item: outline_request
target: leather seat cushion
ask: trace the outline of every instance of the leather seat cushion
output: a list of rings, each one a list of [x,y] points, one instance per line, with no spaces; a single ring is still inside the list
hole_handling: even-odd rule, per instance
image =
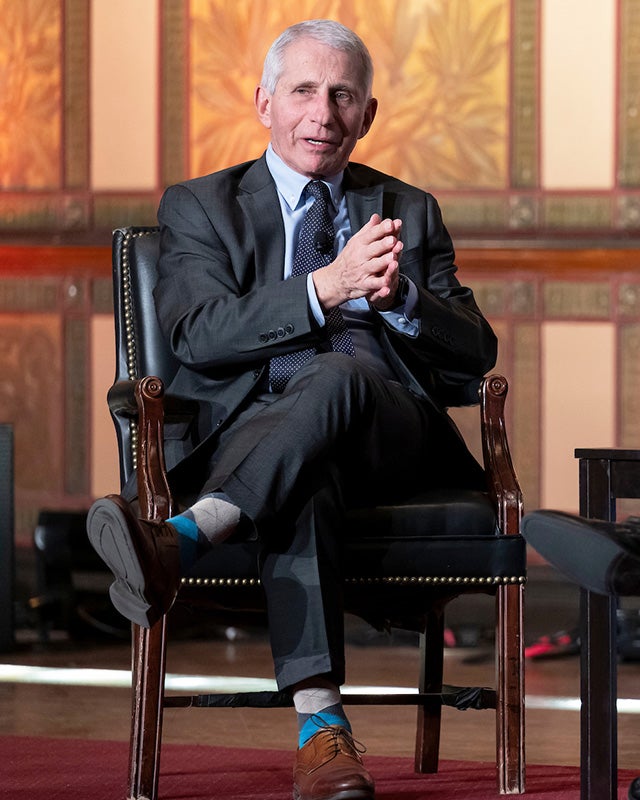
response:
[[[524,576],[526,567],[526,550],[522,536],[498,536],[495,512],[487,496],[480,492],[439,490],[422,494],[406,503],[350,512],[345,542],[345,577],[392,577],[405,576],[438,577],[454,576],[469,577],[501,577]],[[228,542],[217,547],[207,556],[198,562],[188,576],[197,579],[258,579],[259,542]]]

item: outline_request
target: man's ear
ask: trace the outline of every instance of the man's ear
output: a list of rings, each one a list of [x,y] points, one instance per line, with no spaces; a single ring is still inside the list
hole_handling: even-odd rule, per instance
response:
[[[262,86],[258,86],[255,91],[254,100],[255,106],[257,110],[258,117],[264,126],[269,129],[271,128],[271,117],[270,112],[271,96]]]
[[[368,132],[372,124],[377,112],[378,102],[376,98],[370,98],[370,99],[365,110],[362,126],[358,138],[363,138]]]

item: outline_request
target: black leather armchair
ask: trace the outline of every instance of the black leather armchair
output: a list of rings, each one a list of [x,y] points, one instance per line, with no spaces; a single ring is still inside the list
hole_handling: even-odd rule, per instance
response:
[[[524,542],[518,532],[523,500],[511,462],[503,413],[508,384],[503,377],[493,376],[484,380],[478,390],[487,491],[426,492],[407,504],[355,511],[349,523],[353,534],[346,543],[345,607],[380,628],[396,626],[421,632],[421,666],[417,694],[359,697],[357,703],[412,703],[418,708],[415,766],[417,772],[437,772],[442,703],[464,708],[495,708],[498,788],[501,793],[524,792],[524,708],[522,606],[526,571]],[[170,381],[177,367],[157,325],[152,293],[156,278],[159,238],[158,229],[138,227],[115,230],[113,242],[113,267],[118,375],[108,397],[119,444],[121,479],[124,484],[136,466],[141,513],[151,519],[172,514],[172,499],[164,468],[162,444],[164,416],[189,413],[176,399],[164,396],[164,384]],[[163,709],[172,706],[291,704],[284,695],[164,696],[166,625],[165,618],[149,630],[133,628],[133,695],[129,798],[157,798],[159,762]],[[444,615],[446,604],[459,595],[476,591],[496,597],[496,688],[486,689],[448,687],[443,682]],[[233,542],[216,547],[215,558],[201,560],[184,580],[177,602],[204,603],[229,613],[264,608],[255,542]]]

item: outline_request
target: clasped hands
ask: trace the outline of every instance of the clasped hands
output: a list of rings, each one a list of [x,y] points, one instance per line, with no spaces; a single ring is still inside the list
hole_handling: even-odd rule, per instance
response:
[[[334,261],[325,267],[316,270],[312,275],[318,299],[325,312],[349,300],[365,297],[372,306],[383,312],[395,306],[399,279],[399,259],[403,246],[400,236],[402,220],[383,219],[377,214],[373,214],[369,221],[350,239]]]

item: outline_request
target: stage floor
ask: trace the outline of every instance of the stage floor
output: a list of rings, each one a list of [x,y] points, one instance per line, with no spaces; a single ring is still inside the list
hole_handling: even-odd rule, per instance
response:
[[[14,652],[0,655],[0,729],[6,734],[97,739],[127,740],[129,734],[130,700],[126,682],[130,661],[128,642],[103,633],[76,642],[56,632],[45,646],[23,631]],[[579,657],[575,656],[526,662],[527,715],[526,720],[527,762],[534,764],[578,765],[579,761]],[[168,742],[294,750],[296,727],[293,710],[220,709],[172,710],[165,712],[164,740]],[[267,634],[261,627],[240,629],[236,635],[192,619],[190,636],[172,641],[168,654],[168,673],[179,676],[203,676],[273,678]],[[416,687],[419,653],[411,636],[399,635],[390,639],[374,634],[359,621],[348,619],[347,668],[350,685],[379,684],[396,687]],[[535,569],[527,587],[526,616],[527,643],[543,634],[574,626],[577,622],[578,590],[543,569]],[[415,715],[414,708],[350,707],[349,714],[356,737],[363,741],[371,755],[412,755]],[[445,707],[441,743],[442,759],[492,761],[495,755],[494,714],[490,711],[458,711]],[[626,661],[619,666],[619,698],[634,700],[619,716],[619,767],[640,770],[640,661]],[[493,648],[481,640],[477,646],[447,649],[445,682],[456,685],[493,685]],[[460,633],[491,630],[491,601],[481,596],[453,601],[447,621]],[[48,672],[14,669],[20,666],[53,668]],[[98,685],[81,685],[80,681],[89,677]]]

